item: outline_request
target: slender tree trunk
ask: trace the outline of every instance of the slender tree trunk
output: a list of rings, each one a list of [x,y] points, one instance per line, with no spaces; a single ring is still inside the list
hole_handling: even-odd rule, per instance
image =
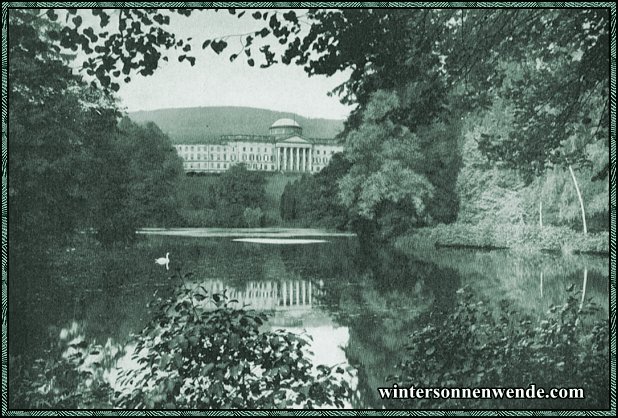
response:
[[[582,217],[583,229],[584,234],[587,234],[587,228],[586,223],[585,210],[582,196],[573,170],[571,165],[568,166],[569,170],[574,183],[574,184],[580,204]]]
[[[540,201],[539,204],[539,225],[541,229],[543,227],[543,223],[542,206],[542,201]]]
[[[586,289],[587,285],[588,273],[587,268],[584,269],[583,282],[582,291],[582,295],[579,308],[580,312],[583,308],[583,307],[586,295]]]

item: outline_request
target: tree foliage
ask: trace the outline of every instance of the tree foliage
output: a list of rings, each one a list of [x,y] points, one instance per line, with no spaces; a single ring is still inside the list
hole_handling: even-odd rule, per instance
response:
[[[492,312],[484,302],[477,300],[469,290],[460,288],[456,308],[449,314],[436,320],[411,335],[407,358],[400,366],[397,377],[392,378],[402,387],[434,387],[483,388],[510,387],[527,388],[532,382],[537,387],[585,388],[585,400],[579,399],[571,403],[567,400],[538,399],[537,408],[581,408],[584,401],[587,408],[605,408],[609,406],[607,386],[609,373],[608,360],[608,326],[602,321],[594,322],[589,318],[600,308],[591,302],[584,306],[572,286],[567,290],[568,296],[564,304],[552,306],[546,317],[539,320],[522,315],[507,301],[502,301],[497,313]],[[435,399],[414,399],[414,407],[439,404],[445,408],[462,408],[489,407],[487,400]],[[512,400],[500,399],[501,408],[529,408],[532,400]]]
[[[92,201],[99,203],[91,212],[91,221],[98,234],[98,239],[107,244],[117,241],[133,241],[136,228],[147,226],[170,226],[179,224],[177,184],[183,175],[182,162],[171,145],[169,138],[165,135],[153,124],[138,126],[125,117],[119,124],[115,118],[104,127],[91,126],[92,132],[101,132],[94,148],[94,157],[90,168],[92,176],[98,180],[91,189]]]
[[[421,150],[419,137],[403,126],[393,121],[390,115],[399,108],[399,101],[395,94],[379,90],[374,96],[363,116],[363,121],[357,130],[351,131],[346,140],[347,150],[347,158],[351,164],[350,170],[339,182],[339,198],[352,214],[365,220],[377,223],[391,222],[393,213],[397,214],[402,222],[406,222],[408,226],[425,224],[429,222],[430,214],[427,207],[429,202],[433,197],[434,187],[419,169],[423,163],[423,155]]]
[[[234,307],[237,301],[229,300],[225,294],[210,294],[199,285],[184,282],[172,299],[159,299],[154,308],[156,316],[138,337],[134,357],[140,368],[130,370],[121,378],[123,387],[118,394],[117,405],[127,408],[171,408],[210,409],[245,408],[251,409],[300,407],[307,408],[332,405],[343,407],[349,388],[343,377],[345,370],[320,365],[314,370],[307,348],[308,342],[304,337],[281,330],[264,332],[259,329],[269,320],[266,314]]]
[[[87,85],[80,76],[73,74],[66,56],[50,46],[49,31],[57,30],[58,25],[38,19],[34,10],[12,10],[10,14],[9,71],[10,81],[9,134],[11,185],[9,190],[10,234],[12,243],[27,246],[43,244],[48,240],[60,241],[79,228],[95,227],[102,242],[131,239],[137,227],[158,224],[170,224],[176,221],[174,183],[182,173],[181,163],[167,137],[154,126],[139,127],[126,121],[119,125],[120,113],[114,98]]]
[[[90,25],[91,19],[82,18],[83,12],[70,9],[60,15],[52,11],[41,12],[42,18],[57,22],[61,16],[66,21],[49,32],[58,47],[87,53],[83,68],[103,86],[117,90],[121,79],[128,81],[135,74],[150,76],[172,50],[179,53],[178,60],[194,66],[196,59],[191,52],[200,47],[220,55],[230,48],[233,39],[241,42],[242,50],[230,52],[230,61],[243,60],[250,66],[267,67],[276,63],[302,66],[308,74],[329,76],[341,71],[349,71],[349,79],[334,90],[344,103],[357,105],[345,124],[349,143],[364,144],[357,132],[367,119],[376,92],[389,92],[398,105],[390,107],[389,121],[417,136],[419,151],[428,161],[415,167],[415,173],[424,176],[433,187],[433,197],[426,203],[434,221],[449,222],[454,220],[458,209],[455,182],[461,162],[456,144],[457,120],[471,110],[486,110],[496,101],[507,100],[512,111],[512,128],[505,132],[484,132],[478,140],[478,150],[484,155],[526,175],[525,182],[555,166],[588,165],[586,147],[608,137],[609,121],[609,15],[608,9],[397,9],[377,8],[372,9],[309,9],[301,14],[294,10],[228,10],[222,11],[260,24],[254,32],[203,39],[181,39],[172,32],[171,20],[198,13],[199,9],[127,9],[90,11],[98,24]],[[388,185],[400,181],[409,188],[421,183],[409,173],[399,178],[410,166],[394,161],[383,167],[384,173],[368,165],[362,176],[347,177],[343,197],[350,210],[365,219],[372,218],[379,202],[401,200]],[[414,203],[396,216],[406,217],[418,209],[418,204]],[[608,171],[607,166],[599,168],[594,177],[603,177]],[[356,166],[358,155],[351,159]],[[419,158],[413,151],[410,158]]]
[[[47,238],[58,240],[71,233],[87,210],[88,203],[85,198],[87,187],[85,156],[92,144],[85,126],[97,117],[95,108],[106,106],[104,98],[81,85],[78,77],[73,75],[62,56],[50,49],[43,34],[45,26],[29,24],[32,14],[24,11],[12,11],[9,27],[9,86],[10,95],[8,144],[11,152],[9,163],[11,178],[8,203],[10,220],[10,236],[14,243],[32,245]]]
[[[334,227],[342,230],[348,226],[349,218],[347,211],[338,198],[338,181],[350,170],[350,163],[341,152],[333,155],[328,165],[315,175],[306,175],[292,183],[287,183],[280,200],[280,215],[283,220],[299,223],[304,226],[311,226]]]

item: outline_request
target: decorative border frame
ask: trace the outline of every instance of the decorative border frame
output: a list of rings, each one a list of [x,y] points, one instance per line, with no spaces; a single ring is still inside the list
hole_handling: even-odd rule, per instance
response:
[[[6,2],[1,5],[2,39],[2,407],[1,411],[3,416],[201,416],[309,416],[313,415],[328,416],[409,416],[413,415],[432,416],[511,416],[515,415],[540,416],[616,416],[616,410],[616,4],[612,2],[550,2],[546,3],[502,2],[498,3],[482,2],[335,2],[331,3],[319,2],[151,2],[144,3],[135,2]],[[7,314],[8,300],[7,285],[8,281],[7,236],[8,225],[7,180],[8,152],[7,148],[8,116],[7,80],[8,72],[7,50],[8,12],[9,8],[27,8],[31,7],[48,8],[56,7],[107,8],[169,7],[187,7],[288,8],[337,7],[360,8],[366,7],[383,8],[567,8],[609,8],[611,33],[610,56],[610,173],[609,211],[610,215],[610,287],[609,291],[610,305],[610,386],[611,393],[609,410],[572,410],[558,411],[536,410],[392,410],[319,410],[315,411],[295,410],[217,410],[207,411],[185,410],[138,411],[108,410],[8,410],[7,382],[8,376],[7,336],[8,330]]]

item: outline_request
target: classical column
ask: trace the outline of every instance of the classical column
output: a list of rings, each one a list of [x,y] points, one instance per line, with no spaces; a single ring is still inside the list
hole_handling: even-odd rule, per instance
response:
[[[292,149],[290,148],[288,148],[288,157],[287,168],[289,172],[292,168],[292,158],[293,160]]]
[[[309,167],[310,172],[313,172],[313,148],[312,146],[309,150]]]
[[[286,300],[287,292],[286,283],[284,280],[282,283],[282,289],[281,293],[282,297],[282,305],[285,306],[286,306]],[[285,147],[284,150],[285,151]],[[285,154],[285,152],[283,153]]]
[[[300,304],[300,282],[298,281],[296,281],[296,305],[299,306]]]
[[[277,171],[279,171],[281,170],[281,166],[280,162],[281,158],[281,150],[278,146],[277,149]]]
[[[306,303],[306,282],[304,279],[302,282],[302,301],[303,307]]]
[[[308,303],[310,307],[312,304],[312,284],[311,280],[309,280],[308,285]]]
[[[290,305],[291,307],[294,303],[293,292],[294,291],[293,287],[293,283],[290,281],[289,285],[289,289]]]
[[[287,152],[285,146],[283,149],[283,170],[285,171],[287,168]]]
[[[303,172],[306,171],[306,148],[303,148],[302,151],[302,165],[301,169]]]

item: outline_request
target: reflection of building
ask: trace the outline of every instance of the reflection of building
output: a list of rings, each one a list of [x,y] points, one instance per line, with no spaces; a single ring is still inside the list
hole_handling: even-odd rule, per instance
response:
[[[304,280],[284,280],[280,281],[251,281],[247,283],[244,290],[239,290],[235,288],[227,286],[221,281],[207,281],[201,285],[211,294],[221,293],[226,289],[226,296],[231,300],[237,300],[240,307],[247,305],[248,309],[263,310],[311,310],[313,302],[313,295],[314,291],[312,282]]]
[[[238,163],[244,163],[249,170],[295,172],[318,172],[328,164],[333,154],[343,151],[343,146],[332,139],[323,139],[303,138],[302,133],[302,127],[295,121],[291,119],[279,119],[270,126],[268,135],[226,135],[221,137],[219,143],[213,144],[181,144],[175,146],[178,153],[184,161],[183,165],[186,172],[221,172]]]
[[[269,311],[274,314],[269,320],[269,324],[273,326],[310,326],[332,324],[332,321],[324,311],[315,308],[315,297],[322,293],[320,286],[305,280],[291,280],[253,281],[247,282],[243,290],[225,285],[222,281],[214,280],[200,283],[201,287],[211,295],[217,293],[221,294],[225,289],[228,301],[235,300],[239,302],[229,306],[263,311]],[[202,305],[207,309],[216,309],[214,304],[205,300]]]

